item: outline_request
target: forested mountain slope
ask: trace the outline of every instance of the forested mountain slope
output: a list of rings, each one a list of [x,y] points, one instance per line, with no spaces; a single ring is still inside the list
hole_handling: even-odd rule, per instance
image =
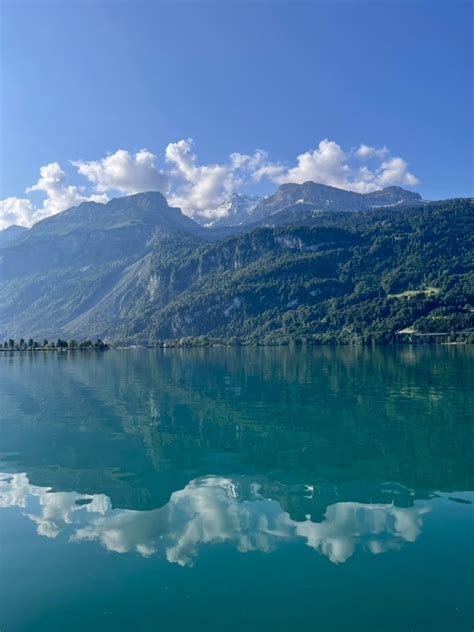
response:
[[[216,243],[203,245],[178,262],[168,264],[173,270],[177,296],[158,310],[151,302],[144,306],[140,318],[130,323],[126,334],[156,340],[203,335],[257,342],[280,343],[292,340],[328,342],[369,341],[387,342],[394,340],[396,332],[408,328],[421,332],[474,330],[473,223],[473,203],[461,200],[396,213],[386,211],[369,214],[321,214],[313,226],[286,226],[260,229]],[[151,269],[162,270],[160,256],[151,261]]]
[[[106,205],[86,203],[35,225],[0,248],[0,337],[99,337],[117,341],[151,343],[187,338],[187,342],[205,343],[207,338],[233,343],[340,342],[388,342],[396,339],[396,331],[473,331],[473,202],[465,199],[427,204],[418,199],[414,206],[402,205],[342,212],[320,209],[305,203],[290,205],[249,226],[223,230],[205,229],[169,205],[160,193],[147,193],[114,200]]]

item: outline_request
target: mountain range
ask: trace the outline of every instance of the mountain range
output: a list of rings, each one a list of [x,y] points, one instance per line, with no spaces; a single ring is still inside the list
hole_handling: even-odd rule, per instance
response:
[[[407,191],[399,187],[393,186],[370,193],[362,194],[309,181],[302,184],[294,184],[290,183],[281,185],[273,195],[264,197],[244,195],[235,193],[217,210],[218,217],[205,225],[209,227],[236,226],[248,224],[267,219],[281,211],[290,212],[292,208],[298,213],[301,209],[301,205],[309,206],[314,211],[344,211],[370,210],[375,208],[395,206],[399,207],[422,203],[422,198],[418,193]]]
[[[180,209],[169,206],[163,194],[153,191],[110,200],[107,204],[87,202],[43,220],[28,229],[13,226],[0,232],[0,337],[106,338],[113,341],[152,343],[177,340],[184,344],[215,342],[286,344],[290,342],[387,342],[395,340],[398,332],[468,332],[474,330],[472,290],[473,252],[472,200],[460,199],[429,203],[418,194],[394,186],[364,195],[311,182],[281,185],[273,195],[263,198],[235,194],[221,209],[221,214],[206,227],[183,214]]]

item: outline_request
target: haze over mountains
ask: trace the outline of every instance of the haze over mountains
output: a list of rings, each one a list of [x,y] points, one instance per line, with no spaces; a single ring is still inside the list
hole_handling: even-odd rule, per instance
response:
[[[285,343],[292,340],[316,342],[390,340],[403,328],[447,328],[465,331],[472,327],[472,231],[472,200],[427,203],[418,195],[395,186],[364,195],[310,182],[281,185],[274,194],[263,199],[235,194],[222,209],[222,216],[206,228],[171,206],[159,192],[148,192],[115,199],[106,204],[87,202],[46,219],[27,229],[13,226],[0,232],[0,337],[103,337],[130,342],[148,342],[203,337],[228,341]]]

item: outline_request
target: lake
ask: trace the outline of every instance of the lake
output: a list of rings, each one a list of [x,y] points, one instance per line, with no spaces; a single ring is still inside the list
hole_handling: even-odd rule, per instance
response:
[[[141,349],[67,353],[2,353],[0,360],[0,632],[39,631],[241,630],[390,631],[470,631],[473,627],[474,530],[474,486],[472,462],[474,355],[472,348],[456,346],[384,348],[326,347],[310,348]]]

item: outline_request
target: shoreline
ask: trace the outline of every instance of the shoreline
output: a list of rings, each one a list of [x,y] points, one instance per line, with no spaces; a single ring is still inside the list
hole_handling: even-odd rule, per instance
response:
[[[103,352],[110,350],[141,350],[145,349],[156,350],[187,349],[243,348],[270,347],[278,348],[331,347],[393,347],[406,346],[415,347],[428,346],[432,347],[447,346],[469,346],[474,344],[474,340],[463,340],[459,341],[447,341],[441,342],[427,341],[370,342],[366,343],[352,342],[340,342],[292,343],[276,344],[259,342],[253,343],[231,344],[220,343],[200,344],[180,344],[132,345],[120,345],[108,344],[101,348],[88,347],[84,348],[25,348],[21,349],[15,348],[4,348],[0,347],[0,353],[34,353],[41,352],[46,353],[51,352],[64,354],[65,353]]]

